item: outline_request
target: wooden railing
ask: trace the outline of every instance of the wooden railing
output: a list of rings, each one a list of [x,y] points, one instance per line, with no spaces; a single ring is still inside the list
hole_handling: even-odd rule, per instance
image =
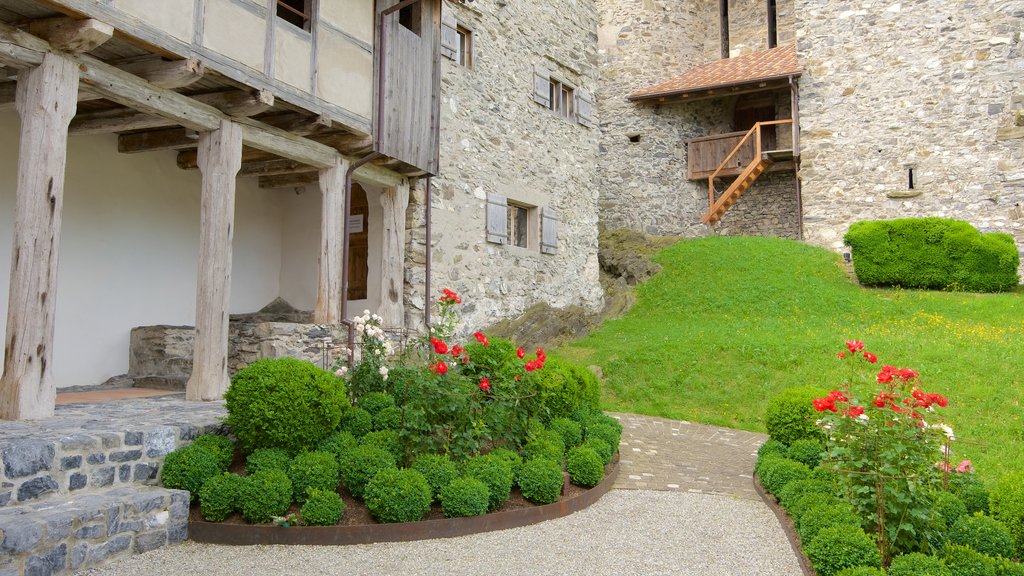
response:
[[[725,159],[720,162],[718,166],[708,177],[709,201],[709,207],[714,206],[716,202],[714,182],[716,178],[726,170],[732,160],[752,137],[754,140],[753,153],[749,164],[743,163],[748,165],[760,161],[765,151],[762,146],[762,129],[767,126],[773,126],[793,123],[793,119],[783,119],[756,123],[739,141],[732,149]]]

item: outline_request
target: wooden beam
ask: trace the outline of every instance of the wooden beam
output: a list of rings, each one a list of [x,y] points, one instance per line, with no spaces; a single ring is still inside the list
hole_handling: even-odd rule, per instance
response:
[[[395,187],[407,182],[407,178],[397,173],[370,164],[366,164],[356,169],[354,176],[356,180],[384,187]],[[259,187],[264,189],[291,188],[319,182],[318,172],[312,171],[310,172],[299,172],[288,174],[264,176],[259,176]],[[353,158],[342,156],[346,161],[353,162]]]
[[[259,177],[259,187],[263,189],[292,188],[319,182],[320,178],[319,173],[314,170],[309,172],[300,172],[283,175],[265,176]]]
[[[294,113],[285,114],[260,118],[261,122],[274,127],[297,135],[306,136],[331,129],[333,124],[329,117],[324,115],[316,116],[312,116]]]
[[[66,17],[57,17],[32,21],[29,25],[29,32],[47,41],[53,49],[67,52],[78,53],[88,52],[103,44],[112,37],[114,30],[112,26],[94,19],[88,19],[78,20]]]
[[[249,147],[244,147],[242,153],[242,163],[248,162],[267,161],[280,158],[275,155],[258,149]],[[177,158],[177,164],[180,169],[190,170],[199,168],[197,150],[184,150],[178,153]]]
[[[162,117],[140,112],[130,108],[120,108],[113,110],[103,111],[79,115],[72,121],[70,130],[72,134],[95,134],[161,128],[174,126],[176,122]],[[274,98],[272,94],[266,91],[255,91],[251,92],[236,90],[225,91],[194,96],[194,101],[213,107],[230,116],[244,116],[264,112],[273,106]]]
[[[319,172],[318,180],[322,197],[321,220],[321,249],[319,257],[319,269],[317,298],[314,314],[314,322],[318,324],[337,324],[341,322],[343,290],[342,282],[343,272],[344,214],[345,179],[349,166],[348,161],[340,160],[336,166]]]
[[[122,153],[135,153],[162,150],[179,150],[197,146],[198,138],[198,132],[179,127],[125,134],[118,135],[118,151]]]
[[[291,160],[278,158],[273,160],[264,160],[244,162],[238,174],[240,176],[264,176],[289,174],[297,172],[307,172],[315,169],[311,166]]]
[[[67,127],[75,113],[78,78],[76,63],[67,57],[47,52],[38,67],[21,71],[18,83],[17,108],[21,118],[14,233],[2,376],[0,376],[0,419],[38,419],[54,415],[56,388],[51,375],[53,371],[52,354],[57,289],[57,267],[60,238],[67,144]]]
[[[229,384],[227,365],[229,306],[232,265],[232,248],[236,179],[236,174],[240,167],[242,147],[242,128],[234,122],[222,121],[219,129],[200,135],[199,158],[203,179],[202,185],[200,242],[193,365],[193,371],[186,385],[186,400],[214,400],[222,398]]]
[[[407,182],[395,187],[385,188],[380,198],[383,210],[382,229],[381,276],[378,312],[383,319],[383,327],[405,327],[404,300],[405,234],[406,215],[410,194],[410,188]]]

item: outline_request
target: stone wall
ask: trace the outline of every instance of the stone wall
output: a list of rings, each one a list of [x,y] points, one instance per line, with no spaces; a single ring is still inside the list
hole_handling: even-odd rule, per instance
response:
[[[729,0],[730,47],[730,55],[733,57],[768,48],[767,0]],[[795,0],[779,0],[776,7],[777,41],[779,45],[794,41],[796,27],[794,9]],[[713,2],[705,2],[714,12],[714,16],[718,17],[718,5]],[[718,55],[721,51],[716,49],[714,55]],[[710,20],[715,23],[717,28],[717,20]],[[718,35],[708,35],[713,36],[718,40]],[[705,44],[711,43],[710,38]]]
[[[771,236],[794,239],[799,239],[799,226],[798,205],[795,184],[795,176],[791,170],[763,174],[753,186],[730,208],[713,228],[713,232],[718,235],[738,235]]]
[[[800,81],[802,129],[802,171],[805,235],[810,242],[841,251],[842,238],[852,221],[925,216],[945,216],[967,220],[983,231],[1009,231],[1024,248],[1024,130],[1021,111],[1024,107],[1022,19],[1024,3],[1019,0],[916,1],[912,2],[868,0],[855,4],[809,1],[798,1],[799,55],[805,71]],[[914,172],[914,188],[909,190],[909,170]]]
[[[597,238],[597,130],[558,116],[534,101],[534,68],[540,64],[579,91],[597,92],[596,13],[590,1],[558,0],[547,2],[509,2],[498,0],[479,0],[445,5],[461,26],[473,31],[473,64],[468,68],[443,57],[441,147],[441,175],[433,180],[433,292],[448,286],[463,295],[463,326],[478,326],[515,315],[541,301],[560,308],[578,303],[592,309],[600,305],[603,295],[598,283]],[[556,208],[559,217],[557,254],[542,254],[538,248],[520,248],[489,243],[485,240],[485,214],[488,193],[542,208]],[[423,221],[419,218],[407,232],[407,298],[409,327],[422,324]],[[410,216],[422,216],[422,189],[412,193]],[[539,244],[539,230],[530,231]]]

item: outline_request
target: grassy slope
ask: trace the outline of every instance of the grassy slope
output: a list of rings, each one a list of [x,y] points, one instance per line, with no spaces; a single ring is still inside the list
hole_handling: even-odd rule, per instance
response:
[[[605,374],[604,403],[606,408],[762,431],[765,400],[784,388],[800,384],[839,387],[846,373],[836,357],[846,339],[862,339],[883,363],[920,370],[924,391],[942,393],[951,399],[944,415],[959,435],[956,456],[972,458],[983,477],[991,478],[1010,470],[1024,470],[1024,375],[1024,293],[984,295],[894,290],[867,290],[849,281],[835,254],[792,241],[757,238],[718,237],[682,242],[661,252],[656,259],[665,269],[638,289],[638,304],[622,319],[608,322],[596,333],[562,348],[558,355],[590,365],[599,365]]]

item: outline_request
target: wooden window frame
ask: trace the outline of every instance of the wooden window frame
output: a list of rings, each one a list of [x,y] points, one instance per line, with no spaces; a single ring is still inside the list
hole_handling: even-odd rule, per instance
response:
[[[459,64],[467,68],[472,68],[473,64],[473,48],[474,40],[472,30],[458,24],[455,29],[459,39],[458,46],[458,51],[454,60]]]
[[[549,101],[548,106],[550,110],[562,117],[569,119],[575,119],[575,88],[571,85],[562,81],[554,77],[548,79],[549,85]]]
[[[507,221],[508,245],[531,250],[537,250],[537,226],[535,222],[537,218],[537,207],[511,200],[507,204]]]
[[[301,12],[297,9],[289,4],[287,0],[275,0],[275,13],[276,17],[296,27],[308,32],[311,30],[311,24],[313,17],[313,0],[303,0],[303,9]],[[302,24],[301,26],[281,14],[282,10],[293,17],[298,17],[302,18]]]

